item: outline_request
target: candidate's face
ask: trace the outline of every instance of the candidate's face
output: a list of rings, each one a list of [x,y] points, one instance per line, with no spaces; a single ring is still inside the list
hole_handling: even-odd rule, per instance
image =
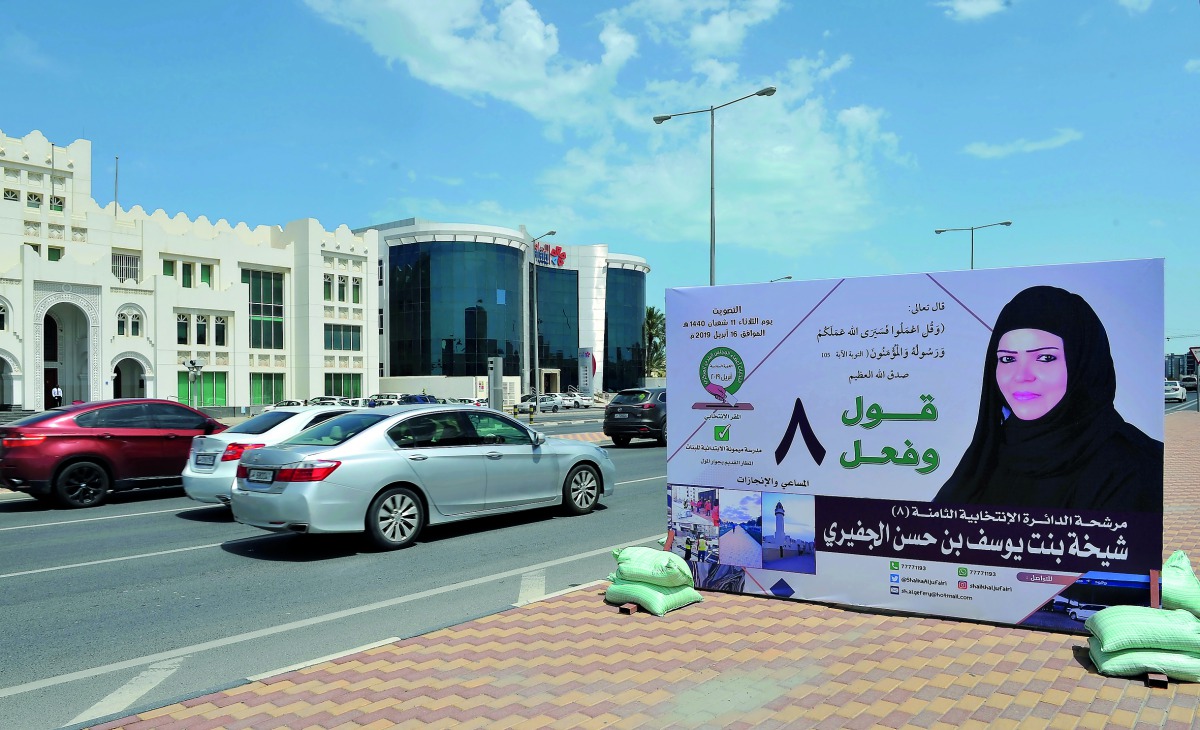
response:
[[[1013,414],[1023,421],[1037,420],[1061,401],[1067,389],[1067,370],[1063,341],[1057,335],[1038,329],[1020,329],[1007,332],[1000,338],[996,353],[996,378],[997,384]]]

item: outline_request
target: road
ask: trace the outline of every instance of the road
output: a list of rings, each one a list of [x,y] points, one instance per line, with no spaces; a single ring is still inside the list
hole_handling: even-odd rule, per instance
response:
[[[1166,414],[1182,411],[1193,411],[1197,410],[1197,391],[1186,391],[1187,401],[1182,403],[1178,402],[1168,402],[1164,404]]]
[[[152,706],[239,683],[244,679],[380,642],[419,634],[496,612],[543,595],[604,578],[615,567],[609,551],[616,546],[651,543],[666,532],[665,450],[648,441],[610,450],[618,469],[617,493],[592,514],[574,519],[549,509],[428,529],[415,547],[392,553],[369,552],[355,536],[275,535],[234,523],[225,507],[197,506],[176,489],[118,495],[100,508],[77,511],[54,510],[15,494],[0,501],[0,609],[3,613],[0,652],[0,725],[31,730],[60,727]],[[549,434],[599,431],[600,410],[537,416],[536,426]]]

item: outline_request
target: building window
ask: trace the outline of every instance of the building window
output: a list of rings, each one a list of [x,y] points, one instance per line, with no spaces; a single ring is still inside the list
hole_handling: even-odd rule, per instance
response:
[[[190,344],[190,316],[185,314],[181,314],[177,316],[177,344]]]
[[[205,315],[197,315],[196,320],[196,345],[206,345],[208,338],[208,317]]]
[[[3,304],[0,304],[0,331],[6,330],[7,316],[7,306]]]
[[[347,277],[339,275],[337,283],[337,300],[340,302],[347,302]]]
[[[351,301],[355,304],[361,304],[362,288],[362,279],[358,278],[352,278],[351,293],[352,297]]]
[[[377,261],[377,270],[378,286],[382,287],[384,282],[384,266],[382,258]]]
[[[324,324],[324,344],[326,350],[361,351],[361,326],[333,324]]]
[[[284,282],[282,273],[243,269],[243,283],[249,284],[249,344],[251,348],[285,350],[284,335]]]
[[[207,371],[201,370],[192,381],[187,371],[179,371],[177,385],[180,401],[185,402],[190,398],[190,404],[200,408],[227,405],[227,372]]]
[[[141,337],[140,315],[136,313],[130,314],[130,324],[131,336],[136,337]]]
[[[20,193],[18,190],[10,189],[4,189],[3,194],[4,201],[19,202],[20,198]]]
[[[181,267],[182,283],[183,288],[193,288],[193,264],[188,262],[181,262],[180,267]]]
[[[285,398],[285,389],[284,373],[252,373],[250,375],[250,393],[251,405],[263,405],[275,403]]]
[[[119,313],[117,317],[117,334],[120,336],[126,336],[127,332],[127,324],[128,316],[124,313]]]
[[[165,276],[174,278],[175,274],[175,260],[163,260],[163,275]]]
[[[48,261],[60,261],[64,253],[64,249],[61,247],[49,246],[47,250],[47,257]]]
[[[62,212],[65,204],[65,199],[60,196],[51,195],[50,198],[50,210],[55,211]]]
[[[323,299],[328,302],[333,301],[333,275],[329,274],[325,274],[323,277]]]
[[[226,347],[226,319],[217,315],[214,319],[214,345],[218,347]]]
[[[384,311],[381,307],[378,310],[378,334],[383,336],[384,332]]]
[[[325,373],[324,380],[325,389],[324,394],[352,398],[362,397],[362,375],[357,373]]]
[[[41,251],[41,247],[40,244],[30,243],[32,242],[28,242],[24,243],[40,255]]]
[[[212,280],[213,266],[210,264],[200,264],[200,279],[201,283],[211,286],[212,284]]]
[[[42,207],[43,201],[43,197],[41,193],[28,192],[26,196],[27,207],[37,209]]]
[[[128,254],[112,253],[112,271],[114,275],[119,281],[132,280],[140,282],[140,256]]]

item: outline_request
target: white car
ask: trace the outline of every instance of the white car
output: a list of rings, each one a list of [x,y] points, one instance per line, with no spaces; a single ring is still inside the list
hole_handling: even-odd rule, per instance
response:
[[[591,396],[576,392],[567,392],[558,394],[563,400],[566,407],[577,408],[589,408],[594,404]]]
[[[1185,402],[1187,399],[1187,394],[1185,390],[1178,381],[1165,381],[1164,386],[1164,401],[1172,401]]]
[[[1096,613],[1106,608],[1106,606],[1095,604],[1086,604],[1088,605],[1073,606],[1068,609],[1068,615],[1073,619],[1077,621],[1085,621]]]
[[[319,423],[356,409],[343,406],[317,406],[280,406],[219,433],[193,438],[190,453],[182,474],[183,485],[187,496],[198,502],[229,505],[231,488],[235,480],[238,462],[245,451],[273,445]]]
[[[298,400],[284,400],[271,404],[270,404],[263,407],[262,412],[268,412],[277,408],[292,406],[303,406],[305,402]]]
[[[538,412],[548,412],[557,413],[560,409],[565,407],[563,402],[557,393],[547,393],[539,397]],[[522,402],[516,405],[515,408],[517,413],[527,413],[533,411],[533,396],[527,395],[522,398]]]

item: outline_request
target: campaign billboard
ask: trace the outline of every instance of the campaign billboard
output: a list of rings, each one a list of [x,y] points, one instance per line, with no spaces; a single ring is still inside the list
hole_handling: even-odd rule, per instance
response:
[[[1163,335],[1163,260],[1162,259],[673,289],[666,294],[668,410],[668,523],[679,551],[704,539],[705,551],[688,550],[697,587],[1077,631],[1099,606],[1148,601],[1148,572],[1162,565],[1163,421],[1159,388]]]

